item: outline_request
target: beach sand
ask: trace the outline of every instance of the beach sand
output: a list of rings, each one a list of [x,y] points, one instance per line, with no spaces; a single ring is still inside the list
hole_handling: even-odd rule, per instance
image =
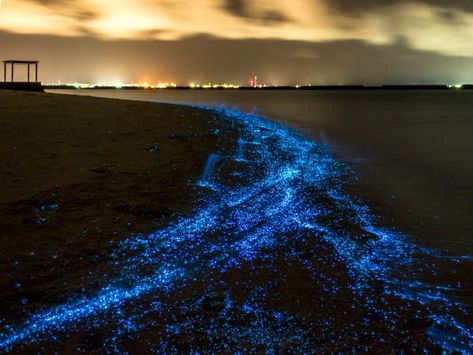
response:
[[[133,234],[149,232],[162,226],[177,213],[182,216],[197,199],[192,183],[198,180],[209,153],[215,150],[218,140],[215,130],[221,126],[213,113],[200,112],[181,106],[9,91],[0,91],[0,162],[0,245],[0,292],[3,309],[8,309],[7,317],[21,318],[21,314],[38,305],[54,304],[72,295],[80,288],[90,287],[94,280],[87,281],[81,277],[90,269],[96,270],[105,264],[114,245]],[[30,303],[26,309],[22,302]]]

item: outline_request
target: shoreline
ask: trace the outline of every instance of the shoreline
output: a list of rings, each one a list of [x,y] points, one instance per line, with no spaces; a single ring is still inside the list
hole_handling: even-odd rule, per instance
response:
[[[122,86],[103,86],[77,87],[73,85],[46,85],[43,87],[47,90],[81,90],[85,91],[116,90],[149,90],[153,91],[170,90],[172,91],[177,90],[224,90],[228,91],[239,90],[262,91],[269,90],[269,91],[280,90],[321,91],[411,91],[415,90],[420,91],[427,91],[450,90],[456,91],[469,90],[473,90],[473,84],[451,85],[440,84],[438,85],[404,85],[382,85],[378,86],[374,85],[323,85],[281,86],[247,87],[243,86],[225,87],[221,84],[214,87],[202,87],[180,86],[160,87]]]
[[[471,235],[472,227],[470,220],[471,207],[466,196],[471,188],[472,164],[466,157],[471,149],[467,133],[471,128],[468,112],[470,93],[465,91],[437,92],[374,92],[370,94],[353,92],[263,92],[229,91],[223,92],[199,91],[193,92],[151,91],[61,91],[67,94],[87,95],[155,102],[186,103],[231,107],[250,113],[257,107],[263,116],[305,132],[316,141],[326,142],[336,157],[355,167],[365,187],[361,192],[372,208],[382,216],[386,216],[386,223],[411,235],[430,247],[449,251],[452,256],[472,253]],[[453,237],[454,243],[449,243],[449,236]],[[384,129],[384,124],[391,129]]]
[[[196,313],[215,320],[227,318],[226,303],[238,320],[246,303],[252,317],[266,322],[280,348],[296,346],[308,350],[318,342],[330,349],[330,330],[339,329],[355,332],[356,338],[345,339],[364,349],[389,349],[389,344],[395,348],[396,335],[384,328],[383,317],[388,317],[390,326],[410,334],[404,339],[414,348],[441,346],[442,330],[428,325],[431,316],[453,324],[442,312],[454,309],[447,296],[430,304],[428,289],[436,287],[423,282],[409,287],[395,269],[399,252],[409,267],[419,267],[415,254],[421,251],[404,238],[376,225],[368,211],[344,194],[343,187],[348,171],[313,142],[275,123],[226,109],[199,109],[174,105],[90,98],[26,95],[30,105],[14,102],[14,94],[7,94],[17,126],[5,118],[4,131],[25,141],[13,150],[2,154],[13,161],[8,179],[17,174],[16,187],[27,185],[21,193],[9,186],[9,192],[1,198],[3,212],[8,211],[16,220],[1,221],[11,235],[30,242],[33,234],[39,247],[32,253],[19,244],[17,251],[24,256],[17,271],[8,271],[14,285],[20,284],[20,291],[7,291],[11,286],[4,284],[2,294],[10,295],[9,304],[17,303],[17,317],[23,312],[26,322],[18,329],[27,337],[39,340],[28,326],[28,315],[34,307],[44,306],[37,296],[41,289],[42,276],[33,281],[17,279],[24,274],[34,274],[46,265],[46,279],[64,279],[67,268],[78,269],[77,284],[50,290],[43,300],[59,305],[67,298],[83,299],[82,288],[91,298],[97,289],[105,302],[94,306],[101,312],[132,295],[172,286],[171,299],[162,294],[154,295],[171,309],[188,304],[191,313],[180,321],[179,329],[188,335],[167,340],[180,346],[199,345],[201,349],[209,349],[200,335],[184,327]],[[299,341],[278,332],[293,328],[301,337],[301,329],[331,316],[336,318],[333,324],[311,336],[305,334]],[[53,231],[68,253],[73,245],[77,254],[85,253],[87,259],[82,265],[66,266],[77,257],[72,254],[55,253],[47,247]],[[83,318],[65,319],[52,311],[45,315],[56,323],[43,331],[54,334],[75,323],[82,324]],[[25,182],[25,175],[40,171],[47,156],[53,169],[53,176],[61,178],[62,185],[47,186],[51,171],[46,171]],[[206,336],[238,341],[236,327],[223,334],[217,328]],[[432,330],[434,343],[428,345],[426,333],[405,324],[405,318]],[[384,345],[376,339],[359,339],[371,327],[388,342]],[[159,313],[164,319],[172,319],[172,313],[162,309],[149,319],[141,319],[140,324],[148,326]],[[379,302],[379,287],[389,291],[382,299],[400,313],[395,315]],[[50,117],[30,104],[35,100],[60,117]],[[110,280],[126,285],[115,294],[105,287]],[[79,303],[66,304],[73,314],[84,312]],[[71,233],[71,225],[80,233],[75,242],[63,236]],[[48,120],[49,129],[42,133],[37,117]],[[416,301],[429,303],[433,313],[415,306]],[[236,281],[252,285],[246,294],[236,286]],[[19,161],[30,165],[31,171],[12,168]],[[37,301],[27,306],[17,294]],[[49,267],[59,268],[55,260],[60,260],[66,269],[51,271]],[[263,337],[252,341],[257,348],[265,344]],[[173,299],[176,293],[187,300],[184,305]],[[126,308],[130,315],[137,313],[136,304]],[[252,288],[261,289],[266,295],[252,295]],[[339,314],[341,309],[352,314],[353,320]],[[101,237],[106,244],[87,245]],[[17,260],[9,260],[7,267],[14,270]],[[308,310],[309,324],[299,318]],[[90,328],[90,324],[73,336],[80,343],[80,332]],[[0,335],[0,344],[8,344],[8,337]],[[139,309],[149,309],[147,297]],[[206,305],[203,312],[199,300],[202,295]],[[374,295],[373,305],[362,303]],[[60,293],[76,288],[75,292],[66,296]],[[362,317],[368,317],[372,323],[363,325]],[[214,285],[215,279],[223,282],[223,288]],[[110,336],[115,334],[109,325],[105,327]],[[87,339],[90,348],[98,339]],[[435,259],[435,255],[426,254],[422,258]],[[105,325],[118,320],[105,318]],[[90,278],[80,276],[92,270]],[[105,284],[96,283],[99,274]],[[194,274],[203,281],[191,281]],[[363,250],[370,245],[372,255]],[[31,152],[38,155],[25,159]],[[155,200],[168,202],[156,205]],[[268,273],[277,279],[267,279]],[[352,295],[351,286],[358,290]]]

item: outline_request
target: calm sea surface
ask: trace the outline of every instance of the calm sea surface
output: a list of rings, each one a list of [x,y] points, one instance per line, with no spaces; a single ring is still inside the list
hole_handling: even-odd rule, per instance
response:
[[[473,254],[473,92],[437,91],[347,91],[327,92],[305,91],[130,91],[122,90],[100,91],[63,91],[55,90],[50,92],[148,101],[225,106],[246,111],[252,111],[303,131],[317,140],[322,140],[329,145],[334,155],[349,162],[360,178],[358,183],[359,193],[384,222],[406,233],[427,246],[437,248],[448,255],[471,258]]]

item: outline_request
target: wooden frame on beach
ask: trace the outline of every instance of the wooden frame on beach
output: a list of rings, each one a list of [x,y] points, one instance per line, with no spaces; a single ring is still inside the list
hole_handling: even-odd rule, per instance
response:
[[[35,68],[35,81],[33,82],[38,82],[38,67],[39,61],[35,61],[15,60],[5,60],[7,61],[3,61],[4,73],[4,82],[7,82],[7,66],[9,63],[11,70],[11,82],[14,82],[14,70],[15,64],[26,65],[27,65],[27,82],[30,82],[30,65],[33,65]]]

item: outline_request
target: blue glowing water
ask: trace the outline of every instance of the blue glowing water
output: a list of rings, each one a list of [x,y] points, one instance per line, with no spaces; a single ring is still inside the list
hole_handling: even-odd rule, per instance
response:
[[[461,303],[450,295],[451,285],[433,285],[424,281],[421,274],[434,269],[440,254],[412,243],[407,237],[381,226],[367,208],[345,191],[345,183],[354,173],[330,155],[327,145],[308,139],[294,131],[256,116],[225,109],[200,108],[214,111],[225,120],[237,125],[241,138],[231,150],[223,150],[209,156],[197,185],[204,188],[202,192],[204,203],[190,215],[179,218],[165,228],[146,235],[135,235],[124,241],[114,253],[114,267],[121,276],[106,281],[107,286],[53,308],[33,314],[22,323],[5,326],[0,332],[0,349],[6,351],[28,344],[57,340],[71,332],[86,332],[107,326],[113,330],[107,334],[104,345],[109,352],[122,352],[127,341],[135,341],[145,334],[147,349],[155,351],[174,351],[171,340],[182,334],[197,333],[212,343],[199,347],[221,351],[293,348],[302,351],[316,351],[323,340],[340,350],[342,343],[352,350],[367,351],[379,349],[382,343],[404,336],[399,331],[408,311],[426,327],[420,333],[441,349],[468,353],[473,344],[473,333],[455,318],[454,314],[462,309]],[[285,291],[285,270],[297,268],[308,277],[296,287],[304,287],[304,283],[313,284],[318,291],[316,302],[333,307],[321,319],[316,312],[303,314],[278,307],[274,300]],[[339,328],[337,317],[340,310],[364,314],[351,323],[349,314],[342,316],[343,326]],[[203,286],[195,294],[187,290],[196,283]],[[244,301],[237,297],[239,289],[247,289]],[[202,315],[201,309],[211,309],[212,317]],[[233,164],[244,157],[250,164]],[[223,165],[238,170],[225,173]],[[245,147],[246,157],[239,153],[240,145]],[[326,301],[340,297],[338,304]],[[161,336],[152,336],[154,330]],[[235,277],[244,273],[245,278]]]
[[[213,185],[213,180],[212,175],[216,165],[219,159],[220,158],[218,154],[210,154],[205,165],[201,178],[198,182],[198,185],[202,187],[208,187]]]
[[[451,256],[473,255],[473,209],[470,196],[473,189],[473,161],[470,156],[473,149],[471,113],[473,109],[473,91],[347,91],[265,90],[261,91],[227,90],[53,90],[62,94],[85,95],[131,100],[208,105],[219,107],[224,103],[228,107],[247,112],[258,112],[267,117],[305,132],[322,143],[326,136],[330,144],[326,146],[338,157],[346,160],[355,167],[360,178],[358,195],[363,196],[371,208],[384,218],[385,223],[401,229],[429,247],[448,251]],[[465,284],[469,282],[472,266],[463,264],[456,279]],[[463,298],[468,304],[473,295],[470,289]]]
[[[245,156],[245,145],[246,143],[242,137],[240,137],[238,141],[238,150],[236,156],[236,161],[240,162],[244,162],[246,161]]]

